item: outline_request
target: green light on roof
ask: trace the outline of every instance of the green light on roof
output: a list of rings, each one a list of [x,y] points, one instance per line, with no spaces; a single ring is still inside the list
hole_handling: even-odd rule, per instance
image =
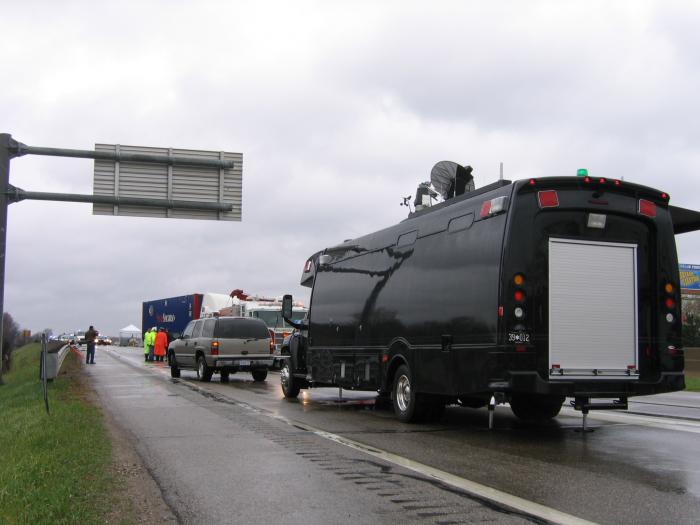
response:
[[[588,176],[588,170],[583,168],[577,170],[577,176],[580,177],[584,177]]]

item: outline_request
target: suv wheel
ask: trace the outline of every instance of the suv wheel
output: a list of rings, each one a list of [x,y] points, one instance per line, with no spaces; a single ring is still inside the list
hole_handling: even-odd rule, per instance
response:
[[[220,374],[220,379],[222,383],[228,383],[229,381],[229,372],[227,371],[221,371]]]
[[[204,357],[205,356],[200,355],[197,360],[197,375],[199,380],[203,382],[210,382],[213,372],[213,370],[209,368]]]
[[[268,373],[267,370],[252,370],[251,373],[253,377],[254,381],[259,382],[265,381],[266,378]]]
[[[177,364],[177,361],[175,356],[172,352],[169,356],[169,361],[171,376],[173,378],[179,378],[181,375],[180,370]]]

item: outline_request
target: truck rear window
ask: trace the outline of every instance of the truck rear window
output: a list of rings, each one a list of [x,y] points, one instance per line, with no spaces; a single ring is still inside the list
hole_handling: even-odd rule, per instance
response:
[[[235,319],[219,319],[215,331],[214,336],[220,338],[234,338],[247,339],[251,338],[258,339],[269,337],[269,333],[265,323],[258,319],[244,318],[239,318]]]

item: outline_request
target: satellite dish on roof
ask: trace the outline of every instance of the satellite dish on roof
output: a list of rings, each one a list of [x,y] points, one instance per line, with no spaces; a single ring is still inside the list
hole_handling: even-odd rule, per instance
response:
[[[469,166],[464,167],[452,161],[440,161],[434,165],[431,171],[431,184],[445,201],[466,192],[473,191],[475,187],[472,174],[473,168]]]

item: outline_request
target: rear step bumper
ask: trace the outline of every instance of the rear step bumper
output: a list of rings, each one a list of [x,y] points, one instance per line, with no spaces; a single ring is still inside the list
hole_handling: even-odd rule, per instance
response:
[[[685,388],[684,372],[662,372],[658,381],[626,380],[617,380],[610,378],[590,380],[557,380],[556,382],[543,380],[537,372],[521,372],[511,371],[509,380],[504,382],[508,387],[498,389],[504,391],[551,395],[560,395],[577,398],[602,398],[629,397],[639,395],[648,395],[667,392],[679,391]]]

